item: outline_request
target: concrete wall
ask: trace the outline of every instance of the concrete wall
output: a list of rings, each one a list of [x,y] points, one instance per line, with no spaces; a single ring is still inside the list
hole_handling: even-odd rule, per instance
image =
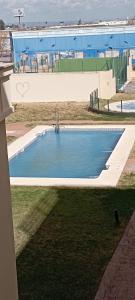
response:
[[[112,76],[112,71],[95,72],[73,73],[54,73],[38,74],[40,73],[32,74],[13,74],[11,77],[11,84],[12,102],[18,103],[21,102],[47,102],[70,101],[89,101],[90,93],[94,90],[98,88],[99,92],[99,97],[108,99],[113,96],[116,92],[116,87],[115,80]],[[103,82],[103,87],[101,86]]]
[[[103,99],[109,99],[116,94],[116,81],[115,76],[113,79],[113,75],[112,70],[108,71],[101,71],[99,72],[99,76],[100,80],[99,81],[99,85],[100,97]]]

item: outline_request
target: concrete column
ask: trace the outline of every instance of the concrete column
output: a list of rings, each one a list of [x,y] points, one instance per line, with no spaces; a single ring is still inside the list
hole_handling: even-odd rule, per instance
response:
[[[16,269],[16,263],[14,245],[12,217],[11,198],[10,189],[8,163],[7,148],[6,137],[5,120],[0,122],[0,300],[17,300],[18,298],[17,286]]]

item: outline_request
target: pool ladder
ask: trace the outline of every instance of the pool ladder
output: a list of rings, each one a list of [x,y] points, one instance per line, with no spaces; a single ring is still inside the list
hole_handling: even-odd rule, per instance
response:
[[[56,119],[55,130],[56,133],[59,133],[60,129],[59,118],[59,113],[60,112],[56,111],[55,116]]]

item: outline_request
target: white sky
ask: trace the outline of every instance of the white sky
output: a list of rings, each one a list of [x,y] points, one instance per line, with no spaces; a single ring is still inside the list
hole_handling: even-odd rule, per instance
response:
[[[83,20],[106,19],[110,18],[111,19],[118,18],[133,17],[135,12],[135,0],[76,0],[0,0],[0,17],[6,22],[14,22],[13,11],[16,8],[25,8],[25,15],[24,22],[31,21],[56,21],[77,20],[80,18]]]

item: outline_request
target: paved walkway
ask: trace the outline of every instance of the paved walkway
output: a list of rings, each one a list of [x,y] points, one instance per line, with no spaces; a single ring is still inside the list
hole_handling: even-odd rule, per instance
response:
[[[7,136],[12,136],[19,137],[25,134],[30,130],[32,129],[30,127],[26,127],[26,124],[25,123],[17,122],[19,123],[14,123],[6,124],[6,130]]]
[[[95,298],[95,300],[135,300],[135,211],[127,227],[123,237],[120,242],[105,272],[100,285],[99,289]]]

